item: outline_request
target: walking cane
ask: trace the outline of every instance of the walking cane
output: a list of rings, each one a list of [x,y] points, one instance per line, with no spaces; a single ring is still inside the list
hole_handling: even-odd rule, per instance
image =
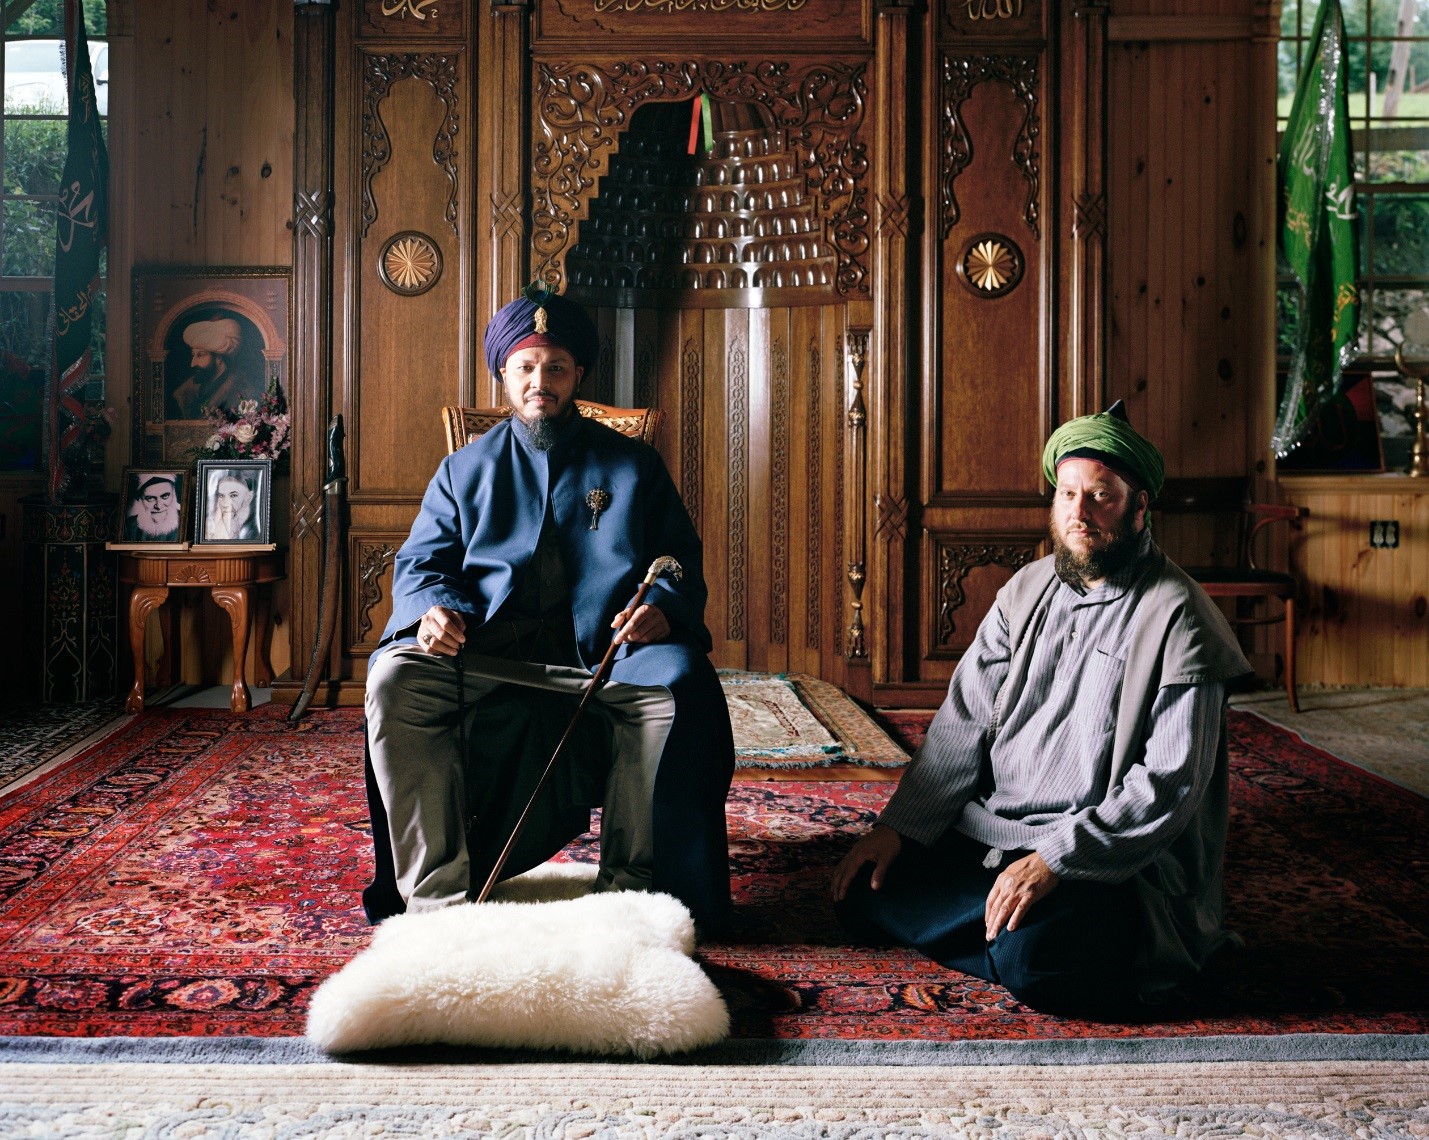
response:
[[[570,739],[577,723],[594,693],[603,685],[619,643],[613,639],[585,690],[575,713],[566,729],[534,790],[525,806],[476,900],[479,903],[484,902],[497,881],[520,835],[537,800],[552,774]],[[677,582],[682,576],[682,567],[673,557],[663,556],[651,564],[629,608],[632,614],[641,604],[648,590],[662,572],[668,572]]]

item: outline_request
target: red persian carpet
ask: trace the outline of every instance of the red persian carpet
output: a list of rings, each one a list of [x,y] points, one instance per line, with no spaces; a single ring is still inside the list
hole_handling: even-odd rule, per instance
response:
[[[269,705],[241,718],[217,710],[155,710],[0,802],[0,1034],[78,1036],[299,1036],[312,989],[363,947],[368,933],[357,900],[370,868],[358,710],[317,711],[294,729]],[[1138,1024],[1100,1025],[1033,1014],[998,987],[943,969],[907,952],[845,945],[826,903],[829,870],[887,799],[891,783],[737,781],[729,808],[739,927],[733,941],[703,948],[702,961],[728,998],[737,1037],[947,1040],[1246,1034],[1429,1032],[1429,851],[1429,802],[1336,759],[1255,716],[1232,712],[1233,822],[1227,869],[1229,919],[1247,945],[1216,962],[1192,1016]],[[589,835],[567,850],[568,859],[593,860],[594,840]]]

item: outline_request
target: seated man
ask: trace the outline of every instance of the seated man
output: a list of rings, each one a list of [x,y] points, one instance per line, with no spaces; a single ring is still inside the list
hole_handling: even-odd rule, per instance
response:
[[[726,926],[730,905],[724,804],[734,769],[732,730],[720,683],[709,661],[701,544],[657,451],[577,413],[573,402],[583,375],[598,356],[598,332],[580,305],[533,288],[499,312],[485,331],[486,363],[502,381],[515,414],[441,462],[394,566],[392,615],[368,672],[366,703],[378,879],[363,896],[371,919],[460,903],[478,894],[522,806],[612,638],[620,644],[609,679],[589,705],[605,722],[609,745],[581,751],[547,787],[505,875],[544,861],[588,826],[590,804],[603,802],[598,889],[658,890],[682,899],[705,935]],[[683,580],[658,579],[634,613],[627,608],[653,561],[671,555],[683,569]],[[510,731],[514,706],[541,744],[535,748]]]
[[[1043,472],[1055,488],[1049,528],[1055,553],[1022,570],[1002,589],[955,673],[925,740],[874,828],[856,844],[834,873],[833,892],[841,917],[861,933],[909,945],[944,965],[1005,986],[1022,1003],[1050,1013],[1098,1018],[1128,1016],[1145,1002],[1166,998],[1223,943],[1221,864],[1227,821],[1226,683],[1250,671],[1226,620],[1204,592],[1157,548],[1147,526],[1147,512],[1164,479],[1161,453],[1132,429],[1119,402],[1109,412],[1075,419],[1054,432],[1043,454]]]

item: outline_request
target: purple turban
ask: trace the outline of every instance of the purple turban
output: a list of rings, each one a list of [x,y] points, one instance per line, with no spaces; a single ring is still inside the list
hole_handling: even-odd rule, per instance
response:
[[[578,366],[589,372],[595,365],[599,344],[598,330],[583,308],[576,303],[533,284],[522,291],[522,295],[505,306],[492,318],[484,333],[485,359],[492,374],[496,375],[504,366],[506,360],[523,341],[531,340],[533,344],[557,345],[569,351]]]

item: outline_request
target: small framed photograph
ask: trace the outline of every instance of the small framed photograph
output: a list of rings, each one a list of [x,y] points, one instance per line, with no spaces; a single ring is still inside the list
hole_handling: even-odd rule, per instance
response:
[[[208,413],[215,409],[235,410],[241,400],[259,400],[272,384],[286,396],[290,331],[290,270],[280,267],[140,267],[134,269],[134,457],[142,463],[181,463],[200,450],[214,429]]]
[[[196,544],[270,545],[271,518],[272,460],[199,460],[196,475]]]
[[[123,505],[116,545],[138,548],[183,548],[187,546],[188,522],[187,505],[190,501],[190,476],[188,467],[126,467],[123,476]]]

